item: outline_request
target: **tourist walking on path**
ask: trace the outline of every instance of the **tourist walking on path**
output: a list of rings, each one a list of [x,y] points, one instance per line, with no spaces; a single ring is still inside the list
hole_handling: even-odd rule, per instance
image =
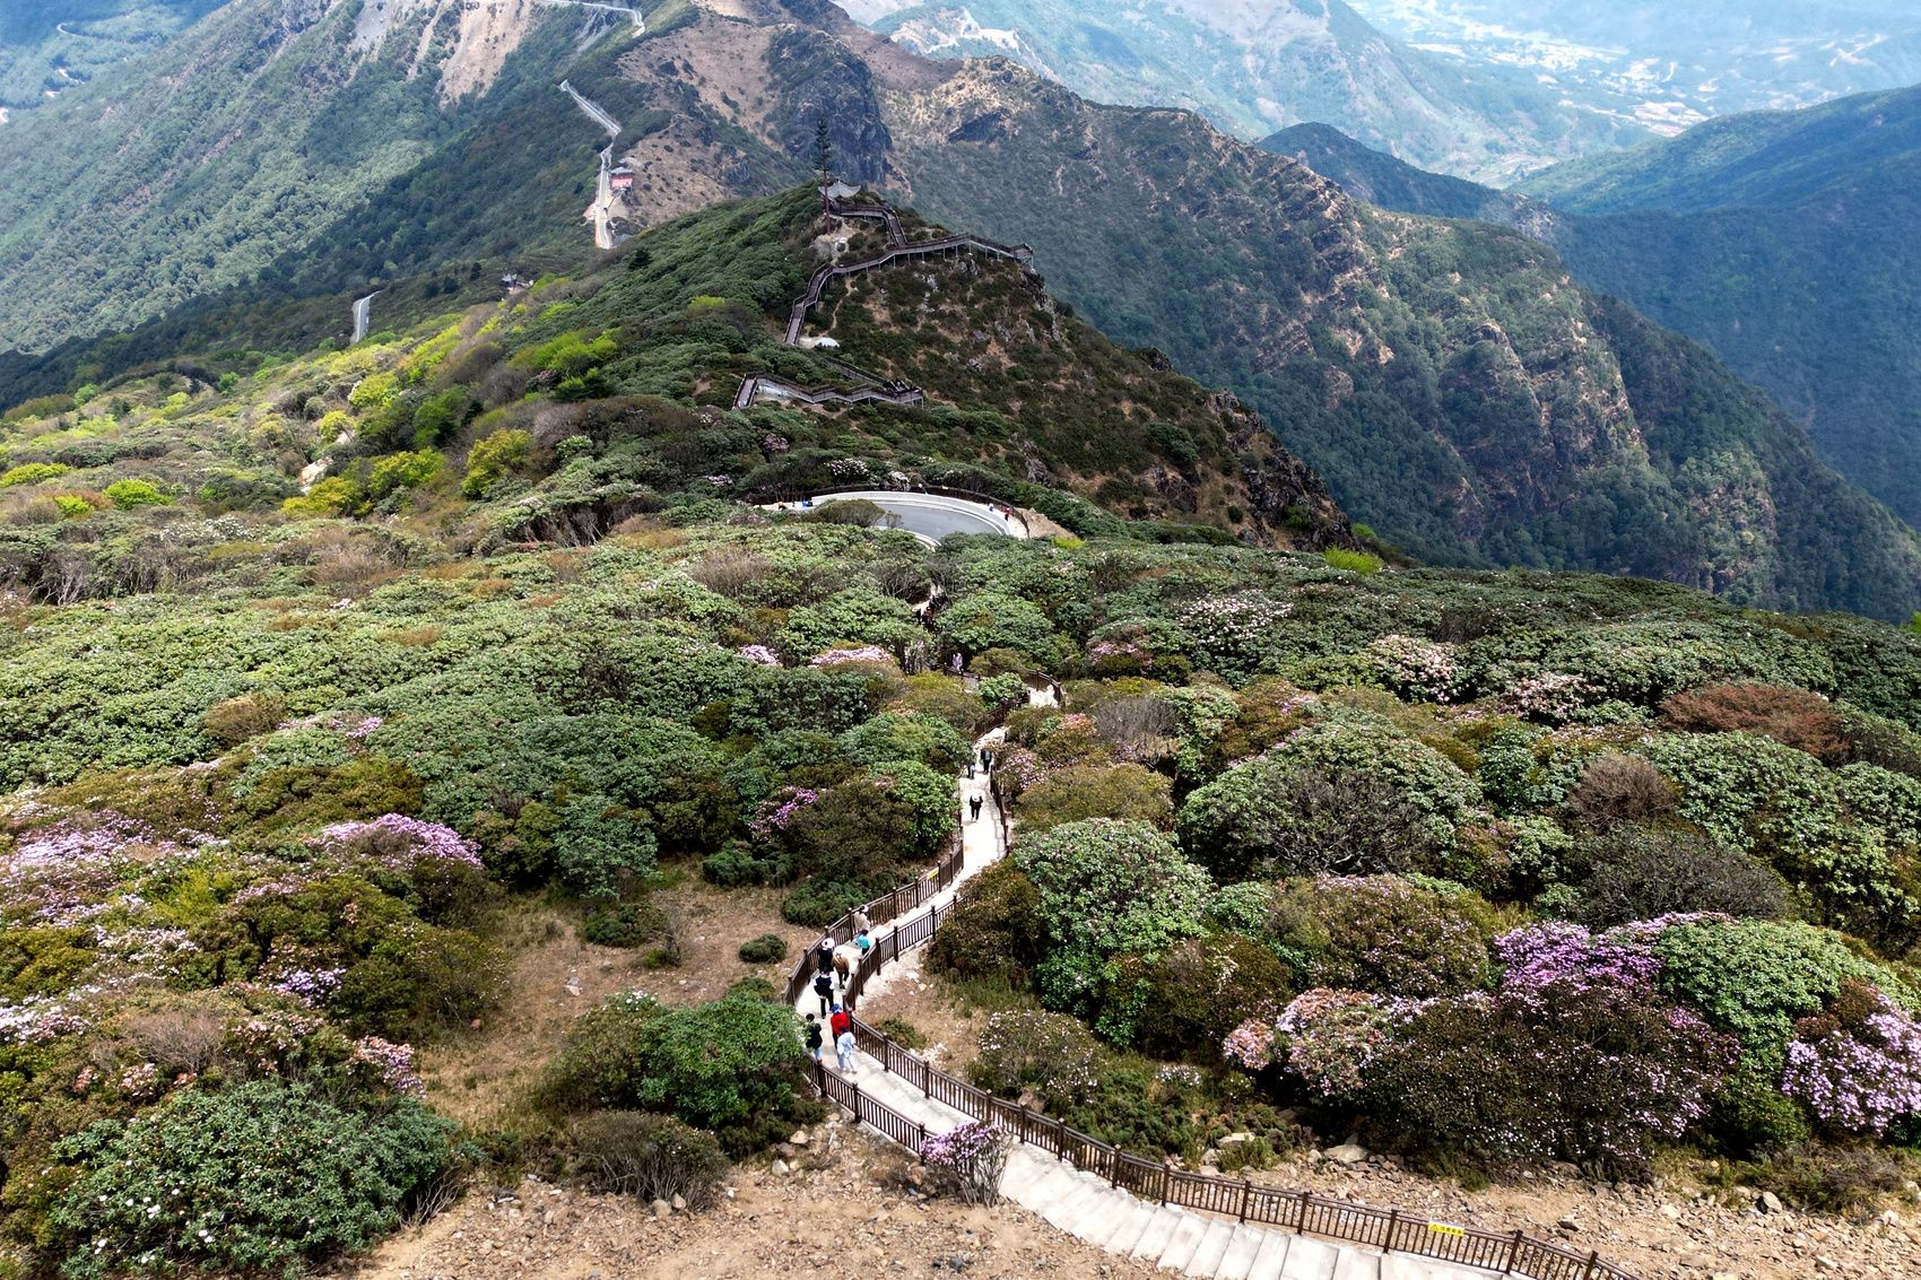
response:
[[[832,961],[835,979],[840,990],[845,991],[852,965],[852,961],[847,949],[837,949],[833,954]]]
[[[871,921],[863,907],[856,907],[852,914],[852,925],[857,934],[866,934],[871,932]]]
[[[821,1060],[823,1049],[823,1028],[814,1015],[810,1014],[805,1017],[804,1032],[804,1042],[807,1053],[813,1059],[817,1061]]]
[[[856,1051],[856,1042],[852,1029],[839,1033],[835,1043],[836,1051],[841,1074],[850,1076],[858,1073],[855,1063]]]
[[[818,973],[813,984],[813,988],[820,1001],[820,1014],[824,1017],[829,1014],[834,990],[832,977],[827,973]]]
[[[977,793],[969,798],[969,805],[971,820],[976,821],[980,819],[984,802],[983,796]]]
[[[830,1021],[831,1032],[837,1042],[840,1036],[845,1033],[851,1033],[852,1027],[852,1019],[851,1014],[845,1007],[835,1004]]]

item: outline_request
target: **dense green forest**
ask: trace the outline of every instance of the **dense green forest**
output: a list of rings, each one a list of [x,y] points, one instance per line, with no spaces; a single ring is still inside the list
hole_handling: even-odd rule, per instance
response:
[[[1505,193],[1412,168],[1328,129],[1283,131],[1262,145],[1299,158],[1357,195],[1388,208],[1441,217],[1475,218],[1514,226],[1551,244],[1578,279],[1703,342],[1804,426],[1823,460],[1912,523],[1921,518],[1921,419],[1914,407],[1921,398],[1921,320],[1914,301],[1921,270],[1912,229],[1921,215],[1921,92],[1904,90],[1849,98],[1796,112],[1744,115],[1708,122],[1670,141],[1547,171]]]

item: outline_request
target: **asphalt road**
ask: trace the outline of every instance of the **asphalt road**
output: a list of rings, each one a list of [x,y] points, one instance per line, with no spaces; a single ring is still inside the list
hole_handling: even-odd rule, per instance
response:
[[[988,534],[1019,537],[1026,536],[1020,522],[1007,520],[985,504],[937,495],[878,491],[860,491],[819,496],[814,501],[815,507],[842,500],[867,500],[898,519],[897,527],[931,543],[937,543],[946,537],[957,534]]]

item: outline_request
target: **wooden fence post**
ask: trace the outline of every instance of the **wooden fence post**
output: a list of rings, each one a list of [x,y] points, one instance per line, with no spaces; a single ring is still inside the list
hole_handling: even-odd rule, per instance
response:
[[[1294,1228],[1297,1232],[1303,1232],[1305,1228],[1309,1195],[1306,1190],[1298,1191],[1296,1201],[1297,1209],[1296,1220]]]
[[[1523,1232],[1517,1228],[1513,1233],[1513,1237],[1503,1271],[1504,1275],[1512,1274],[1518,1261],[1518,1256],[1524,1237]]]
[[[1399,1219],[1399,1209],[1391,1209],[1389,1215],[1386,1234],[1386,1242],[1383,1247],[1387,1251],[1393,1251],[1395,1247],[1394,1240]]]
[[[1238,1220],[1243,1223],[1247,1222],[1249,1206],[1251,1198],[1251,1179],[1248,1175],[1244,1174],[1243,1184],[1238,1216]]]
[[[1592,1251],[1583,1273],[1583,1280],[1592,1280],[1599,1262],[1598,1251]]]

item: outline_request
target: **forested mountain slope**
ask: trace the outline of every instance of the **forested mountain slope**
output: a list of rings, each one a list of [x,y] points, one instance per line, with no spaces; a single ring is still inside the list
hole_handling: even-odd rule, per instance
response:
[[[1712,121],[1674,139],[1605,159],[1558,167],[1510,192],[1496,192],[1439,175],[1423,174],[1328,130],[1313,136],[1290,130],[1263,144],[1302,159],[1362,197],[1398,210],[1503,221],[1548,241],[1583,284],[1625,299],[1656,320],[1699,339],[1803,424],[1824,460],[1911,523],[1921,519],[1921,251],[1921,89],[1848,98],[1796,112],[1738,116]]]
[[[939,221],[1034,246],[1057,291],[1123,343],[1162,348],[1180,365],[1243,396],[1288,447],[1322,474],[1343,507],[1416,556],[1443,562],[1601,569],[1670,578],[1757,603],[1905,616],[1921,593],[1921,560],[1910,532],[1816,463],[1800,431],[1701,352],[1580,290],[1552,254],[1510,233],[1373,212],[1302,166],[1236,143],[1187,113],[1093,106],[1009,63],[927,61],[856,25],[826,0],[744,0],[722,13],[692,5],[654,14],[645,37],[606,38],[572,66],[573,82],[623,123],[615,150],[637,174],[622,216],[657,220],[731,191],[774,191],[802,173],[817,120],[827,121],[839,170],[901,194]],[[569,215],[563,168],[591,184],[591,127],[571,160],[549,145],[572,103],[530,75],[530,86],[340,220],[327,238],[275,265],[276,290],[326,287],[323,262],[428,274],[437,288],[469,291],[493,269],[469,254],[551,244]],[[50,365],[69,388],[116,364],[76,348]],[[588,255],[577,223],[560,251]]]
[[[366,222],[363,203],[501,104],[532,95],[557,120],[573,108],[553,87],[574,57],[582,23],[607,27],[611,41],[627,38],[608,15],[521,0],[476,11],[428,0],[364,6],[356,0],[236,0],[153,53],[110,70],[0,130],[0,335],[0,349],[39,349],[67,336],[123,327],[234,284],[281,289],[288,257],[322,256],[318,238],[350,217]],[[584,152],[559,189],[584,204],[591,189],[593,126],[579,119],[569,140]],[[419,198],[390,219],[432,226],[434,207]],[[508,171],[523,201],[541,172],[524,164]],[[523,208],[525,238],[538,237],[542,200]],[[549,162],[572,149],[549,137]]]

